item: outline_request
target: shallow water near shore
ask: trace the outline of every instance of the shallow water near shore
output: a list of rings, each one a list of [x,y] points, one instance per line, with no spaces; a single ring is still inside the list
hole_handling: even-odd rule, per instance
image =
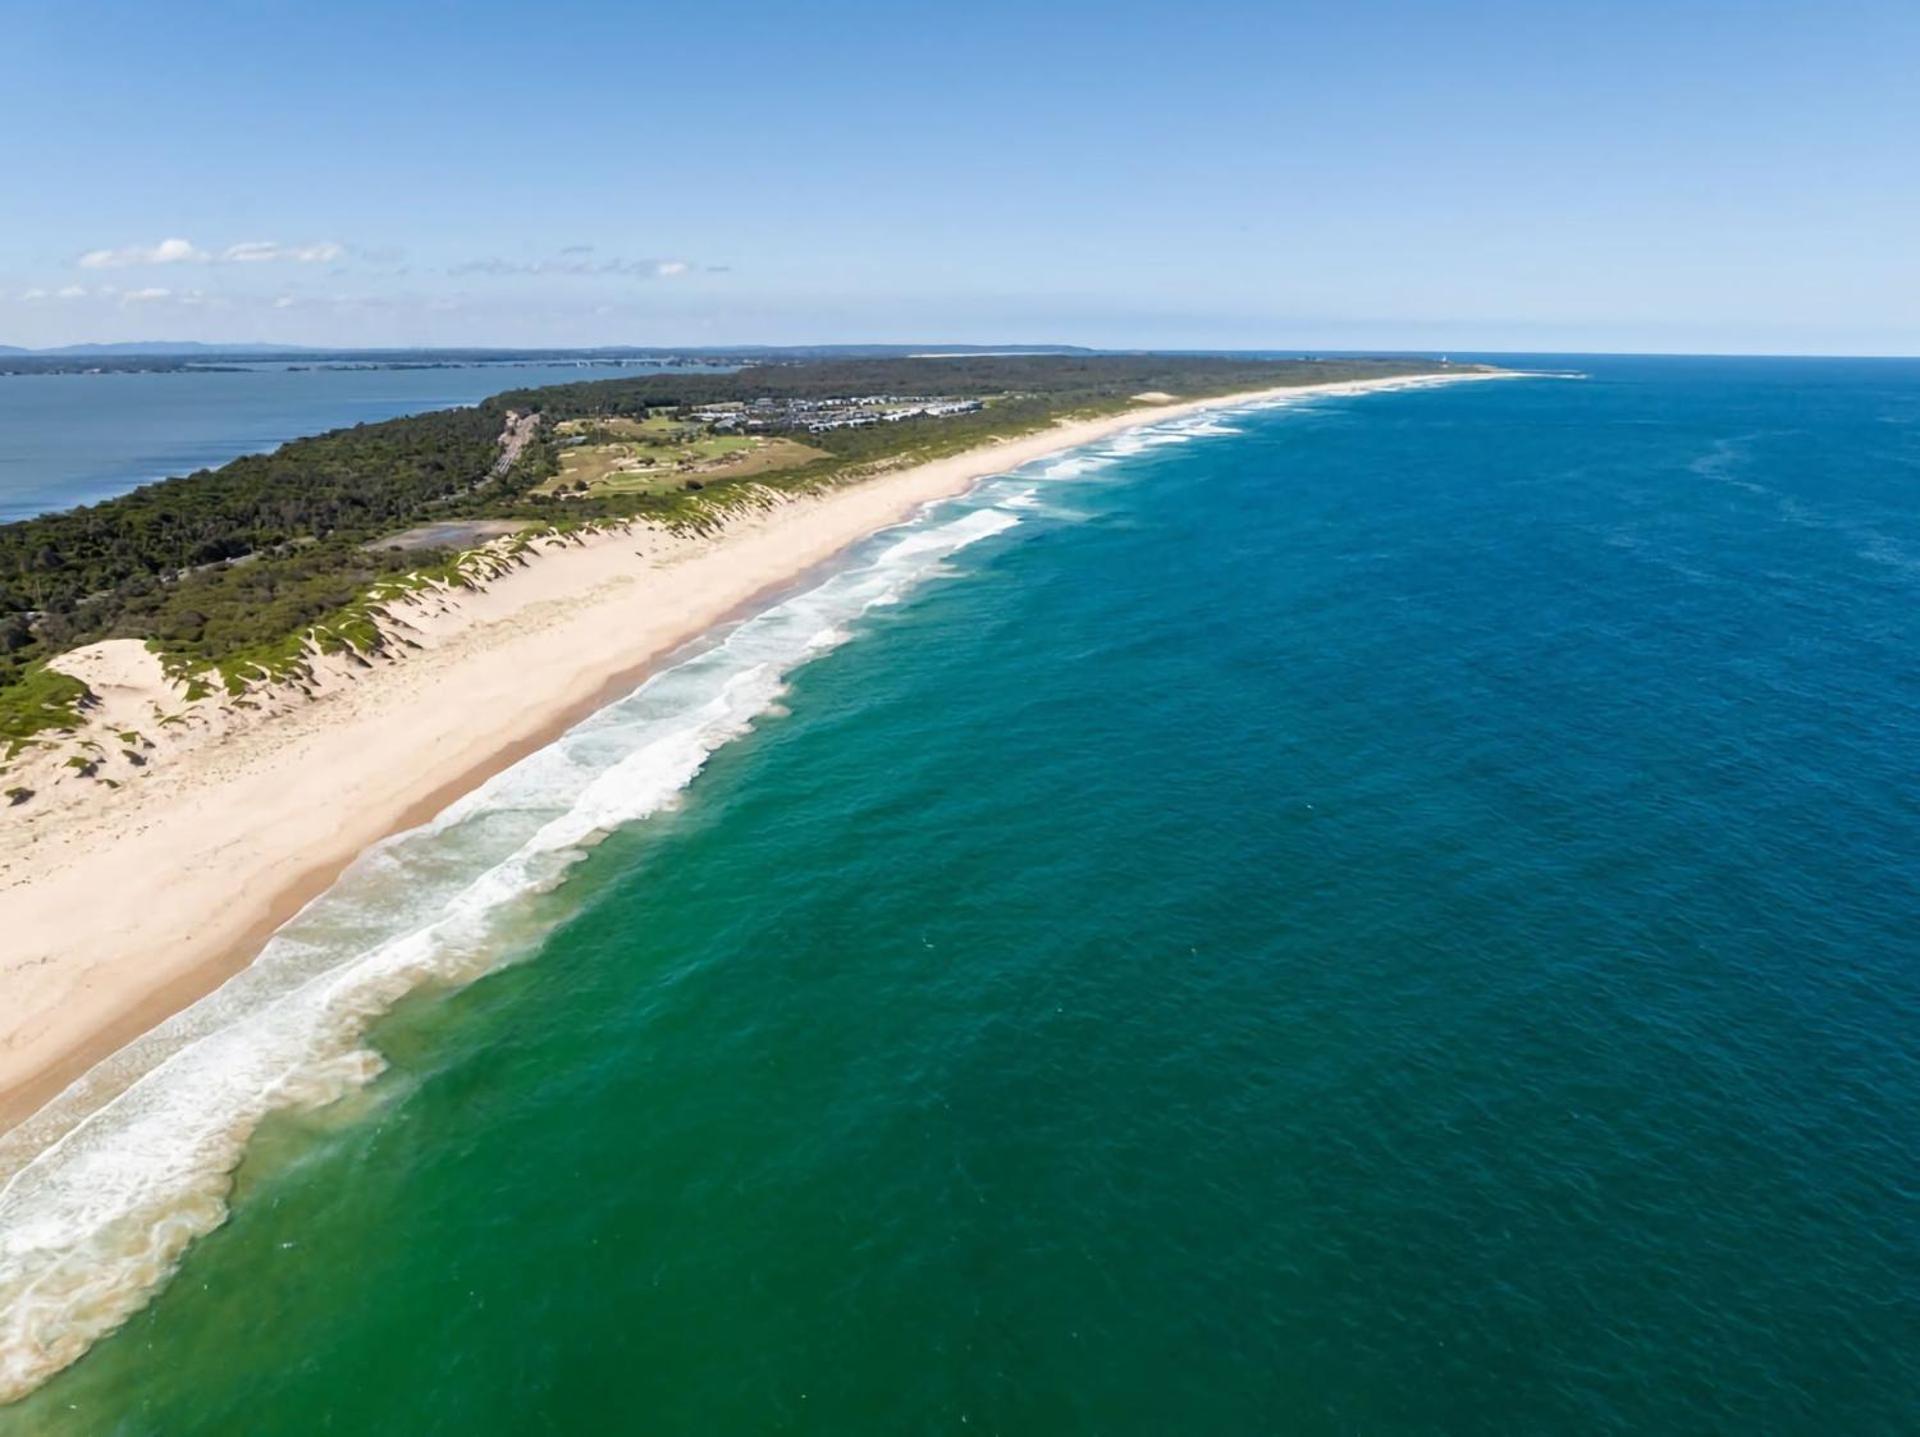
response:
[[[1910,761],[1920,724],[1920,364],[1591,360],[1586,381],[1477,384],[1182,421],[1031,466],[870,545],[839,573],[745,625],[363,864],[281,937],[249,1000],[271,1030],[214,1061],[151,1069],[155,1141],[102,1147],[77,1194],[154,1179],[127,1155],[186,1160],[236,1137],[209,1096],[296,1080],[336,1104],[268,1116],[247,1148],[228,1216],[121,1330],[0,1419],[0,1432],[377,1431],[1609,1432],[1902,1431],[1920,1399],[1913,1333],[1920,1241],[1909,1175],[1919,1137],[1920,794]],[[182,1207],[187,1229],[222,1215],[213,1190]],[[173,1141],[199,1115],[206,1150]]]

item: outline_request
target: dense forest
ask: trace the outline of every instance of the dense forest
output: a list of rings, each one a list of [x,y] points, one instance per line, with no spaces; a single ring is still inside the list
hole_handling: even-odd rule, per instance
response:
[[[381,577],[446,562],[446,552],[390,549],[379,540],[429,519],[489,517],[564,524],[627,516],[708,525],[741,499],[746,481],[689,486],[688,492],[581,501],[530,493],[556,464],[547,430],[501,473],[499,440],[509,413],[533,411],[548,419],[632,416],[718,402],[918,394],[988,399],[976,412],[807,436],[828,458],[752,484],[806,489],[885,465],[948,453],[996,436],[1035,430],[1064,416],[1119,410],[1144,392],[1197,397],[1263,388],[1432,371],[1421,361],[1271,361],[1155,355],[963,356],[939,359],[861,358],[756,365],[731,372],[651,374],[508,392],[475,406],[337,430],[209,470],[148,485],[106,502],[0,526],[0,736],[20,737],[45,719],[6,711],[8,692],[47,691],[39,664],[67,648],[106,637],[141,637],[189,664],[217,663],[291,638],[345,606]]]
[[[264,582],[311,586],[312,602],[295,605],[295,624],[336,604],[342,583],[366,567],[358,551],[361,540],[472,498],[497,457],[505,411],[485,405],[360,426],[286,444],[272,454],[245,457],[219,468],[152,484],[99,504],[0,526],[0,686],[38,656],[101,637],[128,635],[198,645],[206,608],[224,606],[200,602],[220,587],[210,575],[236,560],[250,560]],[[268,606],[248,628],[259,638],[282,616]]]

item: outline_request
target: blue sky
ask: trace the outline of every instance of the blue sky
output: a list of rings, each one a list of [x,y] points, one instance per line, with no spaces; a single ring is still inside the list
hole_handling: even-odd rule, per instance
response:
[[[159,337],[339,344],[659,344],[933,340],[1163,346],[1920,353],[1920,3],[1254,3],[684,4],[110,4],[25,0],[7,7],[0,119],[10,176],[0,193],[0,344]]]

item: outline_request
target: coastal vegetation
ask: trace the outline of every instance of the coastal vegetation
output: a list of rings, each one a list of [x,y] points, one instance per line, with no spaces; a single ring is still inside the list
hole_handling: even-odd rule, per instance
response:
[[[755,365],[731,371],[654,373],[503,393],[478,405],[337,430],[87,506],[0,526],[0,736],[13,745],[76,722],[87,689],[46,662],[72,647],[107,638],[144,639],[176,674],[239,692],[256,680],[296,677],[309,650],[379,648],[381,606],[411,586],[480,582],[457,548],[394,542],[400,531],[456,521],[505,521],[529,536],[634,520],[706,532],[741,509],[1042,428],[1064,418],[1119,412],[1148,394],[1172,399],[1435,371],[1428,361],[1279,361],[1226,358],[1071,354],[842,359]]]
[[[0,763],[17,756],[18,748],[45,728],[69,726],[87,697],[86,687],[81,681],[46,667],[45,663],[35,663],[26,668],[0,692]]]

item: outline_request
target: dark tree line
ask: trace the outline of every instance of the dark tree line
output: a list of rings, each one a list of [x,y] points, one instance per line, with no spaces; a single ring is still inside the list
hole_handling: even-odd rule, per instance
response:
[[[171,598],[197,573],[232,560],[254,559],[262,569],[290,567],[305,574],[329,562],[344,573],[358,567],[346,559],[361,541],[469,500],[495,459],[505,410],[487,405],[369,424],[292,442],[269,454],[245,457],[215,469],[152,484],[99,504],[0,525],[0,685],[34,657],[106,635],[175,638],[192,612]],[[297,556],[290,551],[311,546],[318,552]]]

